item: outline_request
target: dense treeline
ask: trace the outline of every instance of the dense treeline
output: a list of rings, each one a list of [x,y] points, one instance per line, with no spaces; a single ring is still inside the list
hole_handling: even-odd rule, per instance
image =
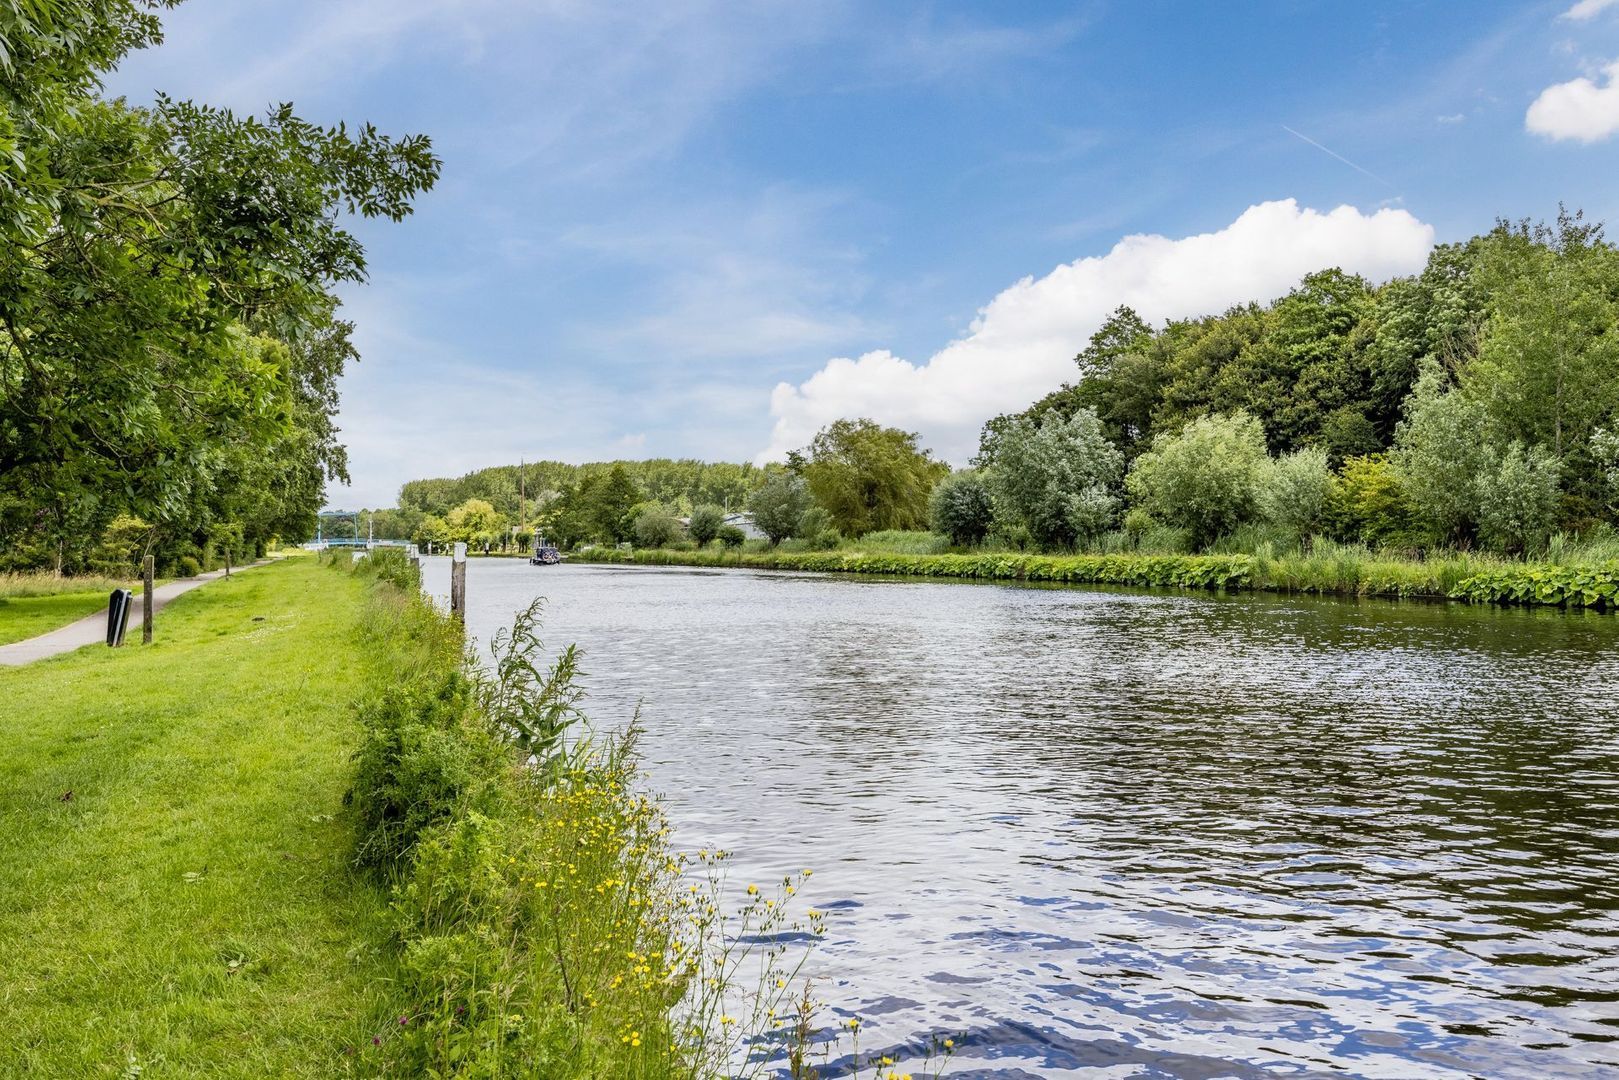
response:
[[[64,0],[0,8],[0,568],[123,571],[143,553],[155,550],[169,569],[188,570],[222,546],[246,555],[276,537],[301,538],[311,532],[327,478],[346,478],[346,459],[333,424],[337,378],[355,353],[333,289],[365,277],[364,249],[341,222],[347,214],[401,220],[441,167],[423,136],[392,140],[371,128],[317,127],[282,106],[260,120],[162,96],[148,109],[100,96],[100,77],[130,51],[161,40],[156,11],[170,4],[137,0]]]
[[[498,546],[512,542],[512,531],[537,529],[569,547],[582,541],[620,542],[632,538],[635,521],[645,509],[671,524],[676,514],[688,515],[697,508],[716,507],[723,513],[743,510],[753,492],[780,468],[679,458],[573,464],[551,461],[485,468],[460,477],[413,480],[402,485],[398,507],[370,512],[367,524],[378,538],[407,539],[436,544],[454,540]]]
[[[1180,529],[1193,547],[1248,524],[1264,525],[1305,543],[1314,534],[1405,548],[1482,545],[1512,554],[1538,547],[1555,531],[1583,532],[1613,520],[1619,449],[1613,430],[1619,395],[1619,252],[1582,215],[1562,212],[1554,225],[1502,222],[1482,237],[1434,249],[1422,274],[1377,285],[1333,269],[1307,276],[1287,297],[1152,329],[1127,307],[1118,310],[1077,358],[1081,378],[1019,412],[987,423],[978,460],[1005,525],[1025,528],[1035,541],[1060,547],[1103,532],[1119,515],[1134,534],[1159,525]],[[1064,458],[1086,476],[1067,482],[1052,470]]]

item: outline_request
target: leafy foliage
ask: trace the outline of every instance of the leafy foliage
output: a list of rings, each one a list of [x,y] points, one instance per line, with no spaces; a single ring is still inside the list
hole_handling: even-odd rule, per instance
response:
[[[796,461],[815,503],[830,513],[833,525],[846,536],[859,536],[874,530],[922,528],[927,522],[928,497],[934,484],[950,471],[946,464],[932,460],[931,455],[918,447],[918,435],[879,425],[868,419],[838,420],[819,432]]]
[[[934,489],[930,497],[930,523],[933,531],[947,537],[953,545],[971,547],[982,542],[994,525],[994,508],[991,494],[981,475],[974,471],[960,471],[943,478]]]
[[[704,504],[695,508],[690,515],[687,530],[692,541],[699,547],[705,546],[715,539],[724,523],[724,511],[719,507],[712,504]]]
[[[1123,474],[1124,454],[1108,441],[1095,411],[1082,407],[1066,419],[1050,414],[1037,425],[1026,419],[1017,419],[1003,429],[986,472],[986,483],[993,496],[998,516],[1010,524],[1025,527],[1036,542],[1049,547],[1067,546],[1109,528],[1121,504],[1116,492]]]
[[[645,503],[636,510],[633,521],[632,530],[634,543],[641,547],[665,547],[679,539],[682,533],[681,525],[672,510],[658,503]]]
[[[1259,488],[1267,463],[1263,432],[1256,418],[1241,413],[1198,418],[1177,434],[1158,436],[1150,450],[1135,461],[1126,482],[1130,492],[1144,510],[1158,520],[1188,530],[1195,545],[1203,546],[1253,516]]]
[[[803,480],[796,475],[779,474],[770,478],[750,496],[748,506],[756,525],[774,546],[795,533],[805,512],[810,506],[809,492]]]
[[[1328,452],[1320,448],[1305,448],[1268,461],[1259,485],[1257,503],[1261,516],[1268,522],[1284,530],[1295,539],[1304,539],[1325,528],[1336,491],[1336,485],[1330,469]]]
[[[335,287],[365,278],[364,251],[342,215],[402,219],[440,168],[425,137],[388,138],[371,127],[317,127],[282,105],[261,120],[162,96],[151,110],[97,98],[99,77],[128,51],[157,41],[156,5],[115,0],[57,0],[0,7],[6,58],[0,70],[0,232],[0,546],[60,569],[79,569],[109,522],[121,513],[141,517],[168,540],[205,545],[212,527],[227,525],[256,549],[274,536],[311,530],[326,478],[345,476],[346,462],[332,423],[338,376],[354,355],[347,324],[336,318]]]
[[[1498,550],[1513,554],[1543,548],[1555,522],[1559,498],[1559,463],[1552,453],[1539,446],[1526,450],[1521,443],[1513,443],[1493,468],[1488,469],[1477,478],[1481,537]]]

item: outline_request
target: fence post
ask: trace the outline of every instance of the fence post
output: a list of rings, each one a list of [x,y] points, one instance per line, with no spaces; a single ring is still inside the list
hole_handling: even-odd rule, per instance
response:
[[[456,542],[452,555],[450,604],[452,617],[464,626],[465,622],[467,546],[464,542]]]
[[[155,567],[155,557],[149,554],[144,557],[142,568],[143,590],[143,607],[142,640],[143,644],[150,644],[153,639],[153,627],[154,605],[153,586]]]

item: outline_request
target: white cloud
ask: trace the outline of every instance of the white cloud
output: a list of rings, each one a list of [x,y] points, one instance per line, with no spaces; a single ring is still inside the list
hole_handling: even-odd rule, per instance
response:
[[[1574,139],[1584,142],[1594,142],[1619,132],[1619,60],[1605,67],[1606,84],[1600,86],[1591,79],[1582,77],[1546,88],[1529,107],[1525,120],[1528,131],[1553,139]]]
[[[1129,235],[1107,253],[1060,266],[1042,278],[1023,278],[983,307],[966,335],[917,365],[879,349],[855,359],[835,358],[802,384],[779,383],[772,396],[773,435],[760,460],[780,459],[788,450],[805,445],[818,429],[836,418],[864,416],[922,433],[924,443],[948,460],[962,463],[976,450],[978,429],[989,416],[1023,407],[1076,374],[1071,361],[1112,310],[1125,303],[1151,322],[1221,311],[1234,304],[1280,296],[1306,273],[1333,266],[1379,279],[1419,269],[1432,245],[1435,231],[1406,211],[1386,208],[1367,215],[1347,205],[1325,213],[1298,206],[1292,199],[1256,204],[1220,231],[1176,239],[1155,235]]]
[[[1590,19],[1610,7],[1619,4],[1619,0],[1580,0],[1561,15],[1562,20],[1582,21]]]

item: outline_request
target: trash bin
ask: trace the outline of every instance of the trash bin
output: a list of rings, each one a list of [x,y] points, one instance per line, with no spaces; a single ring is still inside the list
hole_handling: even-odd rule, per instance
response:
[[[122,645],[132,604],[133,593],[128,589],[114,589],[109,597],[108,618],[106,640],[108,647],[117,647]]]

